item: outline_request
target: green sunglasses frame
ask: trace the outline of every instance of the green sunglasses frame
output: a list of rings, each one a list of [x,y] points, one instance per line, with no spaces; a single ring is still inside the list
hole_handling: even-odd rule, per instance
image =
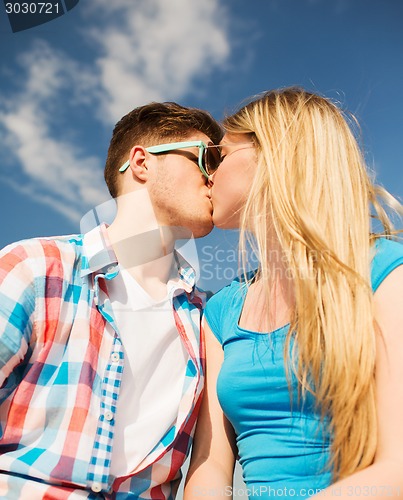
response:
[[[152,154],[156,154],[161,153],[172,151],[176,149],[182,149],[190,147],[199,147],[198,166],[203,175],[208,179],[209,179],[212,174],[209,174],[205,169],[203,165],[203,156],[206,149],[210,147],[214,147],[219,148],[215,145],[208,145],[201,141],[189,141],[185,142],[179,142],[163,144],[149,147],[145,148],[146,151]],[[119,168],[119,172],[125,172],[130,165],[130,159]]]

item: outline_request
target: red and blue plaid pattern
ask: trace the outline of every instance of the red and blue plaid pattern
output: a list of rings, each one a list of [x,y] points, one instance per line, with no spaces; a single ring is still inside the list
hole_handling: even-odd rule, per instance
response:
[[[0,497],[9,499],[42,498],[59,500],[81,498],[132,499],[143,498],[163,500],[174,498],[180,478],[180,470],[190,447],[202,393],[204,358],[199,326],[205,296],[194,288],[194,272],[180,256],[176,255],[184,291],[173,299],[173,311],[178,331],[189,354],[182,398],[176,423],[130,476],[121,478],[110,477],[110,468],[116,406],[125,359],[118,330],[114,322],[105,280],[113,279],[119,273],[116,258],[108,242],[105,226],[100,226],[85,235],[26,240],[6,247],[0,255]]]

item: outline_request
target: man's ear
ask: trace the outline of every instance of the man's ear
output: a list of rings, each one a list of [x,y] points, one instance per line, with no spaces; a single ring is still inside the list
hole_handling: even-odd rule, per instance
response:
[[[146,155],[147,153],[144,147],[137,145],[131,149],[129,157],[130,165],[130,169],[132,173],[139,181],[146,182],[148,179],[148,169],[146,165]]]

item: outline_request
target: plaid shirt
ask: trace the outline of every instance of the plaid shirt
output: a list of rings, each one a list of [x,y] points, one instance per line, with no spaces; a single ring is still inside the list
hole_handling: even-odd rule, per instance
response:
[[[114,278],[120,272],[103,224],[84,235],[27,240],[8,246],[0,254],[0,498],[12,499],[73,499],[77,498],[134,499],[173,499],[180,480],[180,469],[189,451],[201,398],[203,382],[203,347],[200,336],[200,322],[204,296],[194,288],[194,270],[176,253],[183,292],[173,298],[173,312],[177,328],[188,353],[187,367],[177,421],[150,453],[128,477],[111,477],[110,470],[116,408],[125,358],[107,291],[106,281]]]

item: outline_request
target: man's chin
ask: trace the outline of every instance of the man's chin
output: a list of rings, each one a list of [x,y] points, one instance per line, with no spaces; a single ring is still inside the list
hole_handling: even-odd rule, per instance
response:
[[[204,224],[199,227],[193,229],[193,237],[195,238],[199,238],[203,237],[207,235],[213,230],[214,226],[212,219],[208,224]]]

